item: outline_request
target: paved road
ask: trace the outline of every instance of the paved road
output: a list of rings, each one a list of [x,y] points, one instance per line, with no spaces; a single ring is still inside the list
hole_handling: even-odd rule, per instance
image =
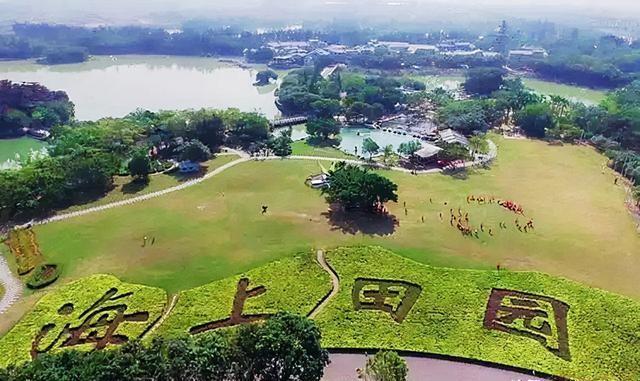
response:
[[[0,256],[0,283],[4,289],[4,293],[0,299],[0,315],[4,313],[7,310],[21,297],[23,289],[22,284],[12,273],[4,257]]]
[[[459,362],[418,357],[405,357],[409,370],[408,381],[549,381],[546,379],[521,373]],[[356,369],[363,368],[366,361],[365,355],[359,354],[341,354],[331,353],[330,358],[331,362],[325,370],[323,381],[358,381]]]

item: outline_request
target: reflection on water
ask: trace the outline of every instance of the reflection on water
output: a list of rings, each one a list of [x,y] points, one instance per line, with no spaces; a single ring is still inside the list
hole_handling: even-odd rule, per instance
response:
[[[139,107],[150,110],[200,108],[224,108],[235,107],[245,111],[258,111],[271,119],[279,113],[275,105],[274,86],[263,88],[254,87],[255,73],[262,68],[257,66],[245,68],[213,58],[162,56],[119,56],[115,57],[99,56],[85,63],[51,66],[42,66],[30,61],[16,61],[0,62],[0,78],[15,81],[32,81],[41,83],[51,89],[66,91],[76,106],[76,117],[81,120],[93,120],[105,117],[121,117]]]
[[[394,150],[397,150],[400,144],[406,142],[411,141],[416,139],[408,135],[396,134],[380,130],[362,127],[348,127],[341,129],[340,136],[341,140],[339,148],[345,152],[353,155],[357,154],[363,157],[362,143],[367,138],[371,138],[379,145],[381,149],[389,144],[393,146]],[[306,132],[305,125],[292,126],[292,140],[295,141],[305,139],[309,136]],[[281,128],[280,131],[288,129],[286,128]]]

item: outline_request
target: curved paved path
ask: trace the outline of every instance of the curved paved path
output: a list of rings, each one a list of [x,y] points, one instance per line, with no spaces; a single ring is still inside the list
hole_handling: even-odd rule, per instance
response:
[[[530,374],[462,362],[424,357],[403,356],[407,363],[409,373],[406,381],[534,381],[548,381],[548,379]],[[322,381],[358,381],[356,369],[363,369],[368,358],[363,354],[330,353],[329,357],[331,362],[325,369]]]
[[[0,284],[4,287],[4,292],[0,299],[0,315],[10,308],[21,296],[23,289],[22,284],[19,279],[16,278],[11,271],[5,258],[0,255]]]
[[[327,304],[338,294],[340,286],[339,278],[336,272],[330,266],[326,260],[324,255],[324,251],[318,249],[317,254],[317,261],[324,271],[326,271],[330,276],[332,284],[332,288],[328,296],[318,305],[314,309],[308,316],[312,320],[318,313],[322,311]]]
[[[34,225],[40,225],[63,220],[109,209],[129,205],[185,189],[200,183],[225,171],[239,164],[253,160],[302,160],[325,161],[344,161],[348,163],[360,165],[365,165],[407,173],[413,172],[408,169],[400,167],[389,167],[379,163],[375,163],[359,160],[326,157],[308,156],[300,156],[296,155],[283,158],[275,156],[267,156],[251,157],[244,152],[231,149],[227,149],[227,151],[240,156],[240,158],[221,166],[201,177],[183,183],[177,186],[131,198],[99,206],[89,208],[69,213],[57,215],[49,218],[34,221],[29,224]],[[467,168],[485,164],[489,162],[497,157],[497,146],[490,140],[488,140],[490,150],[488,154],[479,159],[469,162],[464,163],[463,168]],[[416,174],[429,174],[442,172],[443,170],[439,168],[425,170],[419,170]]]

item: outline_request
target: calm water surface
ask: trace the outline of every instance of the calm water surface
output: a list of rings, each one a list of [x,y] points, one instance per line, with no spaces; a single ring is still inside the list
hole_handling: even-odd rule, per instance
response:
[[[105,117],[121,117],[138,108],[156,111],[161,109],[222,108],[236,107],[244,111],[258,111],[271,119],[279,113],[275,105],[274,86],[259,88],[252,86],[256,73],[263,68],[257,65],[245,68],[213,58],[164,56],[98,56],[85,63],[50,66],[39,65],[31,61],[16,61],[0,62],[0,79],[38,82],[53,90],[65,90],[76,106],[76,117],[80,120],[94,120]]]

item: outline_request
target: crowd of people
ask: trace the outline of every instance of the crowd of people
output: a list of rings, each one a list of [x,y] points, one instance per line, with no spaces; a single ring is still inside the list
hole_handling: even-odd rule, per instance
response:
[[[477,202],[479,205],[496,203],[501,206],[517,214],[524,215],[524,210],[521,205],[509,200],[498,199],[494,196],[490,196],[482,195],[478,196],[474,195],[468,195],[466,198],[467,203]]]

